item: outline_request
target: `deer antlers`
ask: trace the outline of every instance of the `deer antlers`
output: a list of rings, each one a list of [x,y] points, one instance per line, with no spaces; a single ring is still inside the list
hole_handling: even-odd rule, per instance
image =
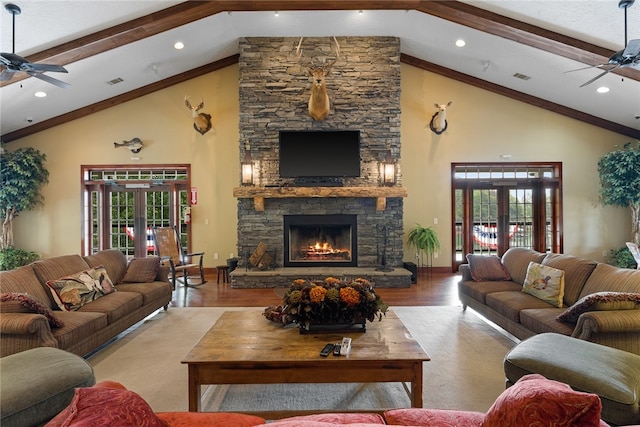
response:
[[[333,66],[340,57],[340,47],[338,42],[334,35],[333,39],[336,47],[336,56],[334,60],[329,63],[324,63],[320,66],[313,66],[312,62],[308,65],[302,64],[308,68],[309,77],[312,77],[313,84],[308,106],[309,115],[316,121],[322,121],[329,115],[330,109],[330,104],[328,95],[326,89],[326,83],[325,79],[331,72]],[[303,37],[301,37],[296,48],[297,59],[301,62],[302,56],[302,50],[301,48]]]

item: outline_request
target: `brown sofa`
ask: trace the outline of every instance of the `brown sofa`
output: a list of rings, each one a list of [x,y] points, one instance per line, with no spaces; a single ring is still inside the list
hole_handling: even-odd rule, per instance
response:
[[[146,278],[143,283],[123,282],[123,279],[138,276],[130,267],[125,256],[119,250],[105,250],[89,256],[65,255],[39,261],[14,270],[0,272],[0,293],[4,296],[13,296],[20,293],[29,294],[30,302],[27,308],[2,302],[2,314],[0,318],[0,356],[5,356],[33,348],[46,346],[59,348],[81,356],[86,355],[161,307],[167,308],[172,296],[171,284],[166,280],[166,269],[144,270]],[[76,311],[61,311],[46,282],[78,273],[99,266],[104,267],[116,290],[84,305]],[[64,324],[60,327],[51,326],[49,314]]]
[[[553,332],[574,337],[631,352],[640,355],[640,310],[639,295],[623,295],[634,299],[632,301],[595,304],[585,309],[574,322],[558,321],[556,317],[571,307],[577,312],[597,297],[608,297],[602,292],[629,293],[640,293],[640,270],[623,269],[602,263],[569,255],[538,252],[523,248],[509,248],[500,260],[502,265],[512,280],[478,280],[474,280],[470,265],[464,263],[460,268],[462,277],[458,285],[458,293],[464,309],[470,307],[518,338],[523,339],[540,333]],[[560,308],[522,291],[530,261],[565,271],[564,295]]]

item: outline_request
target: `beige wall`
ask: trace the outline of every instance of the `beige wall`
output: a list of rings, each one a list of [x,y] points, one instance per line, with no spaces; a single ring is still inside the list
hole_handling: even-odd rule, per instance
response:
[[[192,185],[198,188],[198,205],[193,208],[193,250],[204,250],[207,268],[214,266],[236,251],[236,201],[231,194],[239,179],[238,126],[238,66],[226,68],[9,144],[8,150],[31,146],[46,153],[51,182],[44,188],[45,206],[22,214],[15,222],[16,247],[38,251],[43,257],[80,252],[81,229],[80,164],[128,164],[191,163]],[[565,252],[601,260],[603,251],[622,246],[630,234],[630,218],[626,209],[601,206],[598,201],[597,159],[616,145],[627,142],[628,138],[406,65],[402,65],[402,165],[403,183],[410,195],[405,200],[404,224],[407,231],[417,222],[433,226],[433,219],[438,218],[437,230],[443,243],[443,252],[433,263],[437,266],[449,266],[451,249],[450,162],[501,161],[499,154],[510,154],[512,161],[562,161],[564,176],[564,224]],[[205,111],[213,115],[213,129],[202,137],[192,128],[190,114],[182,102],[186,93],[196,102],[202,95],[205,100]],[[448,112],[449,129],[439,137],[429,131],[428,122],[434,111],[433,102],[442,103],[450,100],[454,101]],[[131,160],[131,153],[123,148],[113,149],[113,142],[131,139],[136,136],[146,142],[138,161]],[[406,251],[404,260],[413,260],[414,252]]]

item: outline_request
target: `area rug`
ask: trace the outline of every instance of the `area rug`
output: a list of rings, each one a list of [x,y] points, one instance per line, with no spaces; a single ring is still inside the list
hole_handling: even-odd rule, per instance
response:
[[[517,343],[470,310],[463,312],[460,307],[391,307],[432,359],[424,364],[423,407],[486,411],[504,388],[503,358],[506,352]],[[157,411],[184,411],[188,410],[187,389],[187,367],[179,362],[214,323],[224,310],[244,310],[260,315],[261,310],[254,308],[171,308],[167,311],[159,311],[87,359],[94,368],[97,381],[108,380],[117,381],[139,394]],[[367,409],[411,406],[403,384],[398,383],[366,384],[286,384],[264,385],[224,385],[203,387],[203,411],[250,411],[312,409]]]

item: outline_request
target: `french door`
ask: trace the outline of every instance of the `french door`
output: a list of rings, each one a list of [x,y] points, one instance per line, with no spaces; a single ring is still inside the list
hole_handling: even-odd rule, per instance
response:
[[[153,227],[178,225],[183,247],[189,248],[189,225],[184,222],[184,211],[188,204],[188,168],[167,169],[165,166],[157,170],[121,169],[108,168],[102,171],[99,167],[87,168],[83,176],[90,178],[83,181],[85,208],[83,212],[84,237],[83,246],[83,253],[90,254],[105,249],[119,249],[129,257],[144,257],[156,253],[152,232]]]
[[[453,183],[454,240],[453,267],[455,272],[460,263],[464,263],[466,254],[471,253],[483,255],[502,255],[509,247],[525,247],[544,252],[558,252],[562,251],[560,173],[560,164],[535,164],[518,165],[506,163],[502,164],[453,164]]]

